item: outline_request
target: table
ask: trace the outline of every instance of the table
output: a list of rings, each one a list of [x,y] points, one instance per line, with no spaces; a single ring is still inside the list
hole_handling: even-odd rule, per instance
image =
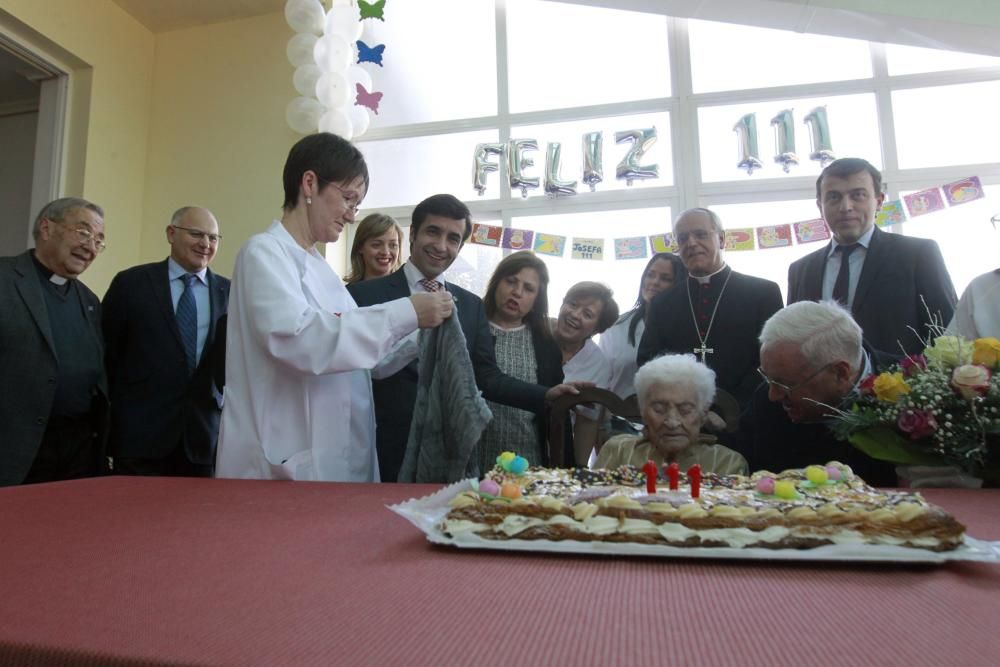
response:
[[[0,665],[346,665],[769,664],[996,664],[1000,649],[1000,565],[960,562],[942,565],[842,564],[648,559],[470,551],[437,546],[384,506],[430,493],[436,486],[109,477],[96,479],[0,489]],[[941,490],[927,490],[924,496],[954,512],[980,539],[1000,540],[1000,490]]]

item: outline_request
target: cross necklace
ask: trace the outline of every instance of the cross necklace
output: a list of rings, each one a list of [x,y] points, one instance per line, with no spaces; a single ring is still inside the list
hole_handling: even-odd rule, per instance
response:
[[[707,341],[712,329],[719,305],[732,274],[731,269],[722,286],[714,307],[704,336],[702,336],[693,304],[690,288],[688,285],[687,292],[692,319],[700,343],[700,347],[693,348],[692,352],[696,354],[700,354],[702,364],[706,363],[707,354],[714,354],[714,348],[707,347]]]

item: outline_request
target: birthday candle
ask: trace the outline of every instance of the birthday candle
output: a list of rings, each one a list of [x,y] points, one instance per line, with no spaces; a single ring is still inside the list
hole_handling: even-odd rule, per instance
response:
[[[679,465],[675,462],[668,465],[666,469],[666,473],[669,481],[669,490],[677,490],[679,487]]]
[[[700,497],[701,465],[695,464],[688,469],[687,473],[691,488],[691,496],[696,499]]]
[[[647,493],[652,494],[656,492],[657,467],[652,460],[648,460],[642,469],[646,477],[646,487]]]

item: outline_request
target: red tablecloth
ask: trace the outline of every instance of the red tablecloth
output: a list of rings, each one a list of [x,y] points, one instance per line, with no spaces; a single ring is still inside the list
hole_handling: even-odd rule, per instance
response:
[[[418,531],[383,506],[431,492],[436,487],[114,477],[0,490],[0,665],[337,665],[764,664],[986,665],[1000,660],[1000,565],[957,562],[936,566],[683,560],[547,555],[460,550],[430,545]],[[954,512],[977,538],[1000,540],[1000,491],[930,490],[924,495]]]

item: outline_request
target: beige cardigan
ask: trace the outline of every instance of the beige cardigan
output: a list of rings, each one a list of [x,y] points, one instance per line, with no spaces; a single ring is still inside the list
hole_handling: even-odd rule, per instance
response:
[[[698,442],[678,453],[675,460],[681,470],[685,471],[694,464],[699,464],[704,472],[710,472],[723,475],[748,473],[748,464],[744,457],[736,451],[715,443],[716,437],[702,434]],[[645,436],[627,435],[618,435],[608,440],[601,449],[594,468],[613,468],[623,465],[643,466],[648,460],[652,460],[658,467],[674,461],[665,461],[662,455]]]

